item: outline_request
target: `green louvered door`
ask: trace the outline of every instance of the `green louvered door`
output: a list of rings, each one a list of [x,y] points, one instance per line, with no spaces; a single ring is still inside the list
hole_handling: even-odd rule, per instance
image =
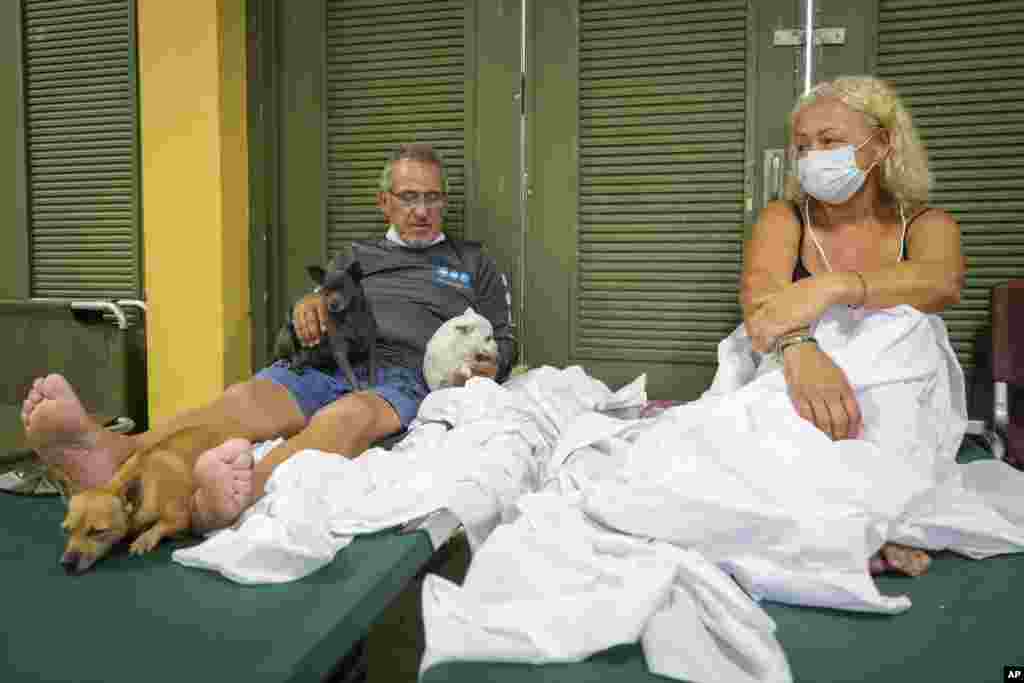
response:
[[[430,142],[444,154],[449,178],[449,202],[444,221],[447,234],[483,241],[513,282],[519,253],[519,102],[514,96],[519,87],[519,0],[311,0],[291,3],[254,0],[272,24],[259,44],[273,52],[274,76],[261,94],[275,110],[264,121],[281,122],[266,148],[278,158],[267,163],[276,174],[265,200],[275,206],[266,220],[268,271],[264,297],[270,323],[267,336],[271,340],[293,301],[310,288],[306,265],[323,262],[352,240],[384,235],[385,224],[376,204],[379,177],[387,154],[402,142]]]
[[[950,211],[960,223],[968,266],[967,284],[960,304],[944,315],[955,347],[967,371],[974,365],[976,335],[988,325],[990,290],[995,284],[1024,276],[1024,3],[1019,0],[880,0],[877,73],[894,84],[906,102],[928,148],[931,167],[936,180],[932,204]]]
[[[70,302],[87,303],[142,298],[135,0],[10,0],[0,12],[7,58],[0,70],[16,71],[15,86],[4,94],[17,110],[13,154],[3,157],[14,173],[13,208],[0,198],[7,220],[0,224],[0,268],[9,275],[0,279],[0,325],[7,343],[0,367],[0,451],[21,439],[20,406],[34,377],[56,371],[68,377],[89,409],[105,415],[129,416],[142,428],[146,419],[146,369],[144,328],[136,307],[122,309],[126,315],[72,313]]]
[[[753,16],[746,0],[640,0],[636,2],[581,0],[577,2],[535,3],[537,32],[536,87],[531,159],[532,195],[527,253],[526,328],[530,364],[582,365],[593,375],[615,386],[646,372],[650,395],[691,399],[708,385],[716,364],[716,344],[740,322],[736,291],[746,213],[744,192],[749,151],[750,47]]]
[[[573,359],[713,367],[717,342],[735,327],[740,317],[736,292],[745,214],[743,204],[747,89],[747,2],[738,0],[614,3],[585,0],[579,4],[579,126],[578,265],[571,345]]]
[[[717,363],[717,343],[741,322],[737,290],[744,232],[752,216],[758,111],[776,137],[794,97],[793,50],[769,60],[771,28],[796,20],[796,4],[787,0],[753,3],[746,0],[567,0],[534,3],[533,99],[531,130],[531,197],[527,256],[526,335],[530,364],[579,365],[614,386],[646,373],[651,397],[693,399],[709,385]],[[757,84],[763,84],[761,110],[756,102]]]
[[[429,142],[443,153],[449,176],[449,205],[445,219],[445,231],[453,236],[463,237],[465,190],[466,86],[466,3],[462,0],[328,0],[326,4],[326,165],[327,249],[329,257],[353,240],[382,235],[382,217],[375,203],[378,178],[386,155],[401,142]]]
[[[761,204],[763,152],[786,146],[785,119],[800,87],[801,49],[773,39],[775,30],[801,28],[803,3],[793,0],[634,0],[565,0],[535,4],[535,87],[532,131],[530,227],[527,255],[527,340],[531,363],[580,364],[614,385],[647,371],[651,395],[690,398],[705,388],[714,370],[716,343],[741,319],[736,299],[743,233]],[[969,372],[974,362],[974,340],[988,322],[989,290],[995,283],[1024,275],[1024,107],[1024,4],[1018,0],[815,0],[816,27],[845,29],[845,42],[815,48],[816,80],[873,71],[894,83],[907,102],[927,144],[936,181],[933,204],[951,210],[962,226],[969,271],[963,302],[945,315],[958,353]]]
[[[134,3],[130,0],[25,0],[23,7],[23,50],[31,295],[35,298],[93,299],[139,298],[141,291]]]

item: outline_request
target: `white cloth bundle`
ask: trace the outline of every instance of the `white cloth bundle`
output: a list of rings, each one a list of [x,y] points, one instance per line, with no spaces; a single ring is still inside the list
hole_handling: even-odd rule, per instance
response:
[[[475,548],[500,521],[503,510],[526,491],[536,489],[540,469],[565,426],[576,416],[590,411],[643,405],[646,400],[643,377],[614,393],[576,367],[560,370],[544,366],[499,386],[488,379],[473,378],[463,387],[434,391],[425,399],[407,437],[391,450],[371,449],[355,460],[317,451],[301,451],[277,467],[268,481],[265,496],[245,512],[237,527],[220,531],[201,544],[173,552],[172,558],[183,565],[216,571],[239,583],[287,582],[301,578],[325,565],[358,534],[390,528],[442,508],[450,510],[464,526]],[[274,442],[257,447],[257,458],[274,446]]]
[[[615,528],[697,549],[732,573],[754,595],[779,601],[855,610],[897,612],[910,606],[908,598],[881,596],[866,571],[866,559],[888,540],[933,549],[947,548],[975,558],[1024,549],[1024,534],[1017,524],[1024,500],[986,498],[996,480],[1021,481],[1022,475],[1002,463],[988,462],[959,466],[954,461],[966,423],[963,379],[941,320],[903,306],[857,320],[839,306],[817,326],[816,337],[853,383],[866,422],[863,439],[834,442],[794,413],[780,369],[757,376],[751,372],[749,341],[740,330],[720,346],[720,371],[710,391],[700,400],[666,412],[634,443],[626,464],[615,478],[592,482],[585,492],[587,512]]]
[[[844,307],[835,307],[815,327],[819,343],[846,373],[857,393],[866,426],[862,439],[833,442],[795,413],[781,369],[760,365],[742,326],[719,345],[719,372],[705,396],[650,420],[628,421],[584,413],[569,425],[541,471],[545,494],[563,502],[559,517],[550,512],[558,506],[518,501],[523,514],[508,530],[500,526],[478,552],[463,588],[435,578],[423,586],[428,648],[423,667],[451,659],[497,659],[535,662],[579,660],[611,644],[641,639],[651,671],[702,683],[723,680],[789,681],[791,676],[768,619],[754,604],[730,590],[706,591],[704,586],[730,586],[727,571],[755,598],[851,610],[895,613],[911,607],[906,596],[881,596],[867,571],[867,559],[887,540],[955,550],[973,557],[1024,550],[1024,475],[997,461],[958,466],[954,461],[966,423],[963,377],[941,320],[904,306],[856,318]],[[622,532],[619,558],[597,549],[595,525]],[[671,590],[653,567],[677,567]],[[615,579],[581,581],[574,573],[582,569]]]
[[[524,495],[516,504],[511,523],[499,526],[475,555],[468,574],[461,588],[437,575],[427,575],[423,588],[423,611],[427,642],[422,671],[444,660],[463,659],[541,663],[578,661],[614,645],[642,640],[649,667],[655,673],[698,681],[728,681],[736,683],[791,680],[786,660],[774,635],[774,622],[741,591],[733,581],[696,552],[611,532],[588,521],[573,495],[542,493]]]

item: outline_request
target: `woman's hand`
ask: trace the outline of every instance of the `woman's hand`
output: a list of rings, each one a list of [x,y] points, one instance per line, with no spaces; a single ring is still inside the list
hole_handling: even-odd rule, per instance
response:
[[[327,311],[325,298],[319,293],[311,293],[301,298],[295,305],[292,312],[292,320],[297,336],[304,347],[312,347],[318,344],[322,336],[326,331]]]
[[[747,331],[751,338],[754,350],[763,353],[771,351],[777,338],[784,334],[809,325],[821,317],[827,308],[835,303],[844,290],[840,289],[842,283],[830,273],[804,279],[787,286],[765,299],[759,306],[746,320]]]
[[[829,356],[812,343],[804,343],[788,347],[783,353],[784,372],[792,402],[799,415],[816,426],[833,440],[839,440],[858,437],[863,429],[862,416],[853,390],[844,373]]]

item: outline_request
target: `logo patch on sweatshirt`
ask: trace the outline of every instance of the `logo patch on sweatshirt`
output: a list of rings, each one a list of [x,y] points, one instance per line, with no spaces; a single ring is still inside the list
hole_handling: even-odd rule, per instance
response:
[[[450,267],[447,263],[439,262],[435,262],[433,270],[433,281],[437,284],[448,286],[453,286],[462,289],[471,289],[473,284],[473,280],[470,273]]]

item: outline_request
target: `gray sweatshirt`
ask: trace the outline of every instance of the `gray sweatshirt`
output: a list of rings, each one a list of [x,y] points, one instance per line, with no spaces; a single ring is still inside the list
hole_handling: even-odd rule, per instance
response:
[[[410,248],[383,239],[353,241],[350,254],[338,254],[328,268],[332,271],[352,257],[359,261],[363,274],[362,284],[372,306],[378,329],[378,362],[380,366],[396,366],[421,369],[427,342],[444,322],[461,314],[470,306],[492,323],[499,354],[497,380],[502,381],[507,377],[515,360],[516,346],[511,324],[510,300],[506,281],[492,258],[482,251],[479,243],[448,239],[423,249]]]

